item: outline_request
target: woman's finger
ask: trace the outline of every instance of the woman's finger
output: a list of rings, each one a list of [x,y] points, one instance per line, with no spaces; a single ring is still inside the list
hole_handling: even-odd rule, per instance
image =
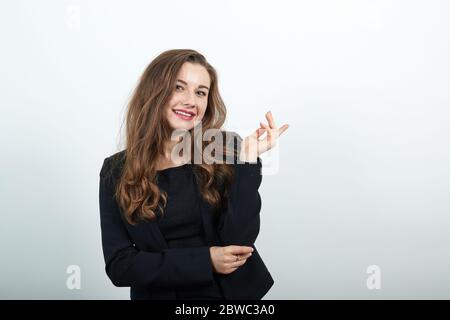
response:
[[[261,127],[265,129],[270,130],[271,129],[268,125],[261,122],[260,123]]]
[[[250,251],[249,253],[243,254],[236,254],[228,255],[224,257],[224,262],[227,263],[232,263],[239,262],[239,261],[248,259],[252,254]],[[238,261],[237,259],[238,257]]]
[[[269,112],[267,112],[265,116],[268,121],[270,128],[275,129],[277,128],[272,114],[270,110]]]
[[[284,125],[280,128],[278,130],[278,136],[279,136],[289,128],[289,126],[290,125],[286,124]]]
[[[246,259],[241,259],[239,260],[228,264],[227,267],[231,268],[235,268],[243,265],[244,263],[245,265]]]
[[[223,262],[227,264],[233,263],[236,262],[236,255],[229,255],[231,256],[227,256],[223,258]]]
[[[236,269],[237,271],[237,267],[235,268],[233,268],[229,269],[229,273],[231,273],[235,271]]]
[[[250,252],[253,252],[254,250],[253,248],[249,246],[244,246],[231,245],[224,247],[224,252],[227,254],[235,255],[240,254],[246,254]]]
[[[258,128],[260,129],[257,129],[256,133],[256,137],[258,138],[262,136],[264,133],[265,131],[266,133],[266,129],[262,128]]]

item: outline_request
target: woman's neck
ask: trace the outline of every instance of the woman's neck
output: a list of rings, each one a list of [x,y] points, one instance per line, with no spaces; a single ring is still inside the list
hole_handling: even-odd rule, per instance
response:
[[[160,155],[158,158],[157,163],[156,170],[160,170],[185,164],[186,163],[190,161],[184,156],[184,152],[182,157],[178,156],[179,157],[172,157],[173,148],[180,142],[176,141],[169,141],[165,143],[164,148],[164,155]]]

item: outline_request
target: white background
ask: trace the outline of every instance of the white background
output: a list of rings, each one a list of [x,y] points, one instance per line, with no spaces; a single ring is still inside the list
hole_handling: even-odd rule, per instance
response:
[[[267,110],[271,109],[278,124],[289,123],[290,127],[280,141],[278,173],[264,176],[260,191],[263,203],[261,229],[256,246],[276,282],[264,299],[381,299],[450,298],[450,150],[449,146],[450,94],[450,1],[261,1],[29,1],[4,1],[0,6],[1,155],[0,160],[1,234],[0,299],[129,299],[129,288],[115,288],[106,276],[101,248],[98,205],[98,176],[103,159],[121,149],[119,131],[130,94],[148,63],[162,51],[175,48],[191,48],[203,53],[219,73],[219,85],[229,112],[227,128],[255,129]],[[67,290],[66,267],[77,264],[81,269],[81,290]],[[381,269],[381,290],[369,290],[366,285],[368,265],[378,265]]]

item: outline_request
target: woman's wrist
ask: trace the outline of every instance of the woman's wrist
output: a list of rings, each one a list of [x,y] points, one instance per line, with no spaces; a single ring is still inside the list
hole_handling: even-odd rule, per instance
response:
[[[257,161],[258,155],[256,150],[248,150],[242,146],[241,147],[241,148],[239,156],[239,161],[241,162],[256,163]]]

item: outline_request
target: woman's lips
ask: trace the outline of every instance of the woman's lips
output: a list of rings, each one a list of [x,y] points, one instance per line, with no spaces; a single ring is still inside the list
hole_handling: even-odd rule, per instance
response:
[[[180,113],[181,111],[176,110],[172,110],[177,117],[186,121],[191,121],[195,116],[196,115],[192,115],[188,116],[185,112],[184,114]]]

